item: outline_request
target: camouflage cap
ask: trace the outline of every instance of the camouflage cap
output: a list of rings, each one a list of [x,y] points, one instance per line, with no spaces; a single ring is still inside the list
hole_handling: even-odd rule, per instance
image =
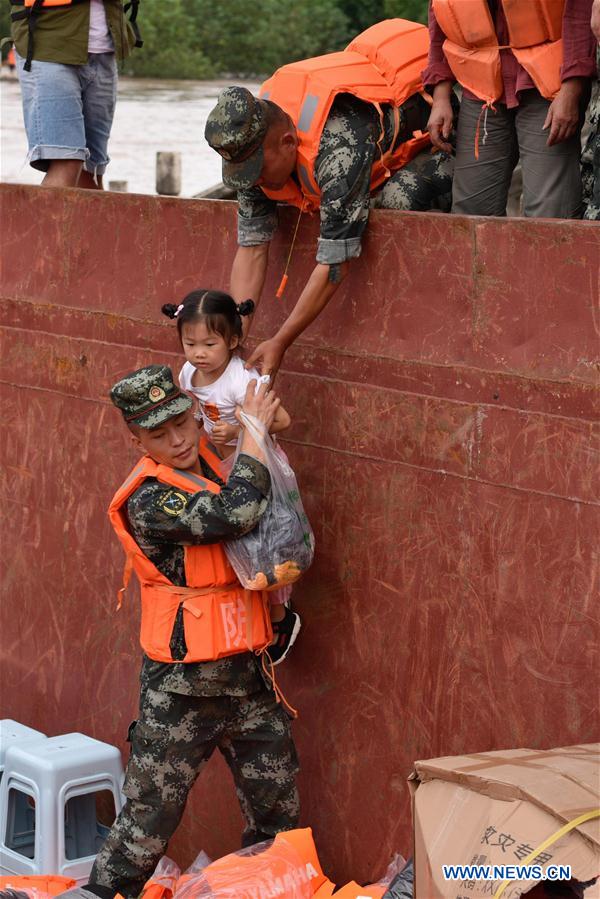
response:
[[[223,157],[222,178],[227,186],[236,189],[245,189],[253,186],[259,179],[263,164],[263,153],[262,146],[268,127],[265,101],[254,97],[245,87],[231,86],[221,92],[215,107],[209,114],[205,129],[205,137],[209,145]]]
[[[171,369],[164,365],[150,365],[128,374],[113,386],[110,392],[110,397],[114,405],[120,409],[126,422],[138,425],[143,428],[153,429],[190,408],[192,404],[191,398],[182,392],[175,383]]]

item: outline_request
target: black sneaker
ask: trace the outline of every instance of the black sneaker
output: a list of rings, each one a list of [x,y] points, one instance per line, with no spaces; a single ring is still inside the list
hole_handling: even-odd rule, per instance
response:
[[[298,613],[294,612],[287,606],[284,619],[272,623],[274,638],[273,642],[267,649],[271,661],[274,666],[280,664],[286,658],[298,635],[301,628],[301,619]]]

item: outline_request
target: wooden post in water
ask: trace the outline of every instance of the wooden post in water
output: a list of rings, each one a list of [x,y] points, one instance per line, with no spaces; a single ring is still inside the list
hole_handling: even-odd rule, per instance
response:
[[[181,191],[181,154],[177,152],[163,152],[159,151],[156,155],[156,192],[161,195],[174,196],[178,196]]]

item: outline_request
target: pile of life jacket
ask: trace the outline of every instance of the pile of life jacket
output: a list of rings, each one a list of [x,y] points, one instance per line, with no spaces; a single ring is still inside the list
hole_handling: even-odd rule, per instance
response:
[[[225,856],[199,869],[195,863],[184,875],[175,863],[167,857],[161,859],[151,879],[146,884],[139,899],[314,899],[381,899],[388,888],[384,883],[361,886],[353,881],[339,888],[325,875],[320,864],[311,829],[306,828],[279,833],[274,839]],[[0,878],[0,893],[12,899],[48,899],[76,886],[76,881],[64,877],[8,876]]]
[[[381,899],[388,886],[381,884],[361,886],[353,881],[338,889],[325,875],[320,864],[311,829],[306,828],[279,833],[275,839],[223,857],[198,871],[194,871],[194,864],[190,872],[180,876],[176,865],[167,859],[161,860],[154,875],[147,883],[140,899],[313,899],[328,899],[333,896],[338,899]]]

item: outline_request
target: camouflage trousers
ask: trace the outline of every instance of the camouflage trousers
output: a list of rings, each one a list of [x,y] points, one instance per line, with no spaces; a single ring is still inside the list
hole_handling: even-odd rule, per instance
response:
[[[596,83],[588,111],[590,130],[582,155],[582,179],[585,210],[584,219],[600,221],[600,84]]]
[[[448,154],[437,152],[432,154],[429,148],[418,154],[405,166],[393,174],[386,182],[374,199],[373,204],[375,208],[398,209],[412,211],[425,211],[436,209],[446,212],[450,211],[452,200],[452,185],[454,166],[454,158]]]
[[[222,753],[231,771],[246,824],[243,840],[245,846],[271,838],[278,832],[296,827],[299,819],[299,800],[295,781],[298,765],[288,715],[266,687],[255,693],[242,697],[224,696],[208,698],[148,690],[142,695],[141,714],[132,734],[132,752],[127,768],[123,791],[127,800],[98,855],[89,879],[90,884],[100,884],[119,891],[126,897],[137,896],[162,855],[183,814],[188,794],[202,766],[217,748]]]

